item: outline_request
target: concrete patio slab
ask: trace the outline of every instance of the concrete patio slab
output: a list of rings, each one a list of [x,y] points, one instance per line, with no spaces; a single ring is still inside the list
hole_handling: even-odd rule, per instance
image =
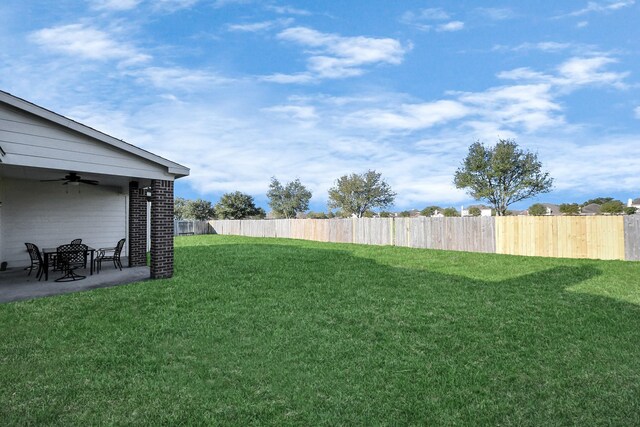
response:
[[[0,272],[0,303],[31,299],[107,287],[116,286],[149,279],[150,275],[150,267],[126,267],[121,270],[104,267],[99,274],[90,275],[88,270],[77,270],[77,274],[86,275],[86,279],[68,282],[55,282],[61,273],[50,272],[48,281],[36,279],[34,270],[29,277],[24,269],[18,268]]]

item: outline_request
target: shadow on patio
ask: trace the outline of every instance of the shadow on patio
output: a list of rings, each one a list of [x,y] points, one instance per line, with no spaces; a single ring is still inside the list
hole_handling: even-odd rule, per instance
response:
[[[106,266],[97,274],[90,275],[89,269],[77,269],[78,274],[85,275],[86,279],[67,282],[55,282],[62,273],[50,271],[48,281],[43,280],[38,281],[35,270],[28,276],[27,271],[22,268],[9,269],[0,273],[0,303],[23,300],[106,287],[116,286],[149,279],[150,275],[150,267],[124,267],[121,271],[110,266]],[[126,261],[123,257],[123,264],[127,265]]]

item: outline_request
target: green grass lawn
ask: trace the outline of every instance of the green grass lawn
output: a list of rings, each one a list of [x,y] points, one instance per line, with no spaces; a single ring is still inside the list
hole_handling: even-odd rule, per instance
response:
[[[332,244],[279,239],[258,239],[224,236],[196,236],[177,238],[175,278],[0,305],[0,418],[3,424],[123,424],[420,425],[465,424],[537,425],[640,425],[640,263],[518,257],[386,247]]]

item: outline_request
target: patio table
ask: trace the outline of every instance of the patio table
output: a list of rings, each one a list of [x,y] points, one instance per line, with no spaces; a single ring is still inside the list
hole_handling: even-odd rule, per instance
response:
[[[43,256],[43,260],[44,266],[43,264],[44,271],[45,281],[48,281],[49,261],[51,256],[57,254],[57,247],[55,248],[45,248],[42,250]],[[90,275],[93,275],[94,253],[97,250],[91,247],[87,247],[85,252],[90,252]],[[86,260],[86,254],[85,257]]]

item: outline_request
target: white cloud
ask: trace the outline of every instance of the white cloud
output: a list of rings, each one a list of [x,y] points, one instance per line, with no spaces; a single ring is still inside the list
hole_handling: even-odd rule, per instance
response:
[[[274,113],[285,116],[285,117],[303,121],[314,120],[318,118],[314,106],[285,105],[273,106],[275,107],[264,108],[263,111]]]
[[[630,72],[617,72],[603,70],[606,66],[617,62],[616,59],[606,56],[593,56],[591,57],[573,57],[560,64],[555,75],[538,72],[525,67],[499,73],[499,78],[523,81],[530,81],[555,85],[559,88],[568,89],[573,89],[579,86],[590,85],[603,85],[612,86],[623,90],[627,85],[624,81]]]
[[[586,6],[586,7],[567,14],[567,16],[579,16],[591,13],[603,13],[615,11],[624,8],[629,7],[635,4],[635,0],[618,0],[616,1],[603,2],[589,1]]]
[[[422,31],[428,31],[432,29],[434,21],[440,21],[449,19],[451,15],[441,8],[426,8],[416,11],[408,11],[403,14],[400,19],[400,22],[414,27]]]
[[[588,26],[589,24],[589,22],[587,21],[581,21],[576,24],[577,29],[578,28],[584,28]]]
[[[403,15],[403,19],[407,21],[433,20],[445,20],[450,18],[450,15],[446,11],[441,8],[425,8],[416,12],[408,11]]]
[[[634,109],[635,118],[640,119],[640,106],[639,106]]]
[[[483,92],[471,93],[463,93],[459,94],[459,100],[475,108],[475,114],[483,120],[498,124],[503,127],[515,129],[530,133],[543,129],[558,126],[564,123],[564,119],[560,113],[561,108],[555,101],[549,84],[530,84],[528,85],[519,85],[491,88]]]
[[[297,84],[310,83],[316,80],[312,74],[308,73],[287,74],[279,73],[261,77],[261,80],[268,82],[284,84]]]
[[[130,10],[136,8],[143,0],[93,0],[93,8],[100,10],[112,10],[119,11]]]
[[[475,9],[478,13],[494,21],[498,21],[510,19],[514,18],[517,15],[511,9],[507,8],[481,8],[483,7]]]
[[[312,13],[307,10],[286,6],[267,5],[265,8],[279,14],[286,14],[291,15],[308,16]]]
[[[545,42],[539,42],[535,43],[527,42],[514,46],[496,45],[491,49],[494,51],[511,51],[515,52],[524,51],[531,51],[536,50],[544,52],[558,52],[570,49],[574,49],[583,48],[583,46],[572,43],[562,42],[547,41]]]
[[[627,72],[619,72],[603,71],[602,68],[609,64],[618,62],[615,59],[604,56],[597,56],[588,58],[572,58],[560,65],[558,69],[560,76],[566,80],[566,84],[571,85],[602,84],[622,88],[626,86],[623,80],[630,74]]]
[[[359,111],[350,115],[346,118],[346,122],[353,126],[357,126],[387,130],[413,130],[429,128],[438,125],[466,116],[469,112],[468,108],[459,102],[448,100],[435,101],[435,102],[415,104],[404,104],[393,110],[377,109],[367,109]]]
[[[575,138],[559,137],[552,145],[539,141],[538,150],[541,158],[545,159],[551,174],[555,179],[555,189],[582,193],[591,194],[595,192],[626,191],[636,191],[640,186],[640,175],[636,174],[640,167],[640,137],[633,135],[608,135],[600,137],[579,138],[583,135],[575,135]],[[597,167],[594,166],[594,159],[597,159]],[[584,140],[589,140],[588,144],[584,144]]]
[[[464,27],[464,23],[460,21],[452,21],[445,24],[442,24],[437,27],[437,31],[444,31],[449,32],[462,30]]]
[[[405,47],[398,41],[390,38],[344,37],[335,34],[323,33],[306,27],[293,27],[280,32],[277,37],[282,40],[298,44],[308,48],[307,73],[297,74],[290,76],[279,74],[268,76],[264,80],[276,82],[307,82],[311,77],[319,79],[330,78],[342,78],[360,75],[364,73],[364,66],[384,63],[396,65],[402,62],[405,54],[409,48]]]
[[[230,24],[226,26],[229,31],[240,32],[257,32],[269,30],[273,29],[275,27],[280,27],[288,25],[294,21],[291,19],[280,19],[274,20],[250,23],[238,24]]]
[[[164,10],[172,12],[183,9],[192,7],[197,4],[200,0],[154,0],[152,3],[155,9]]]
[[[555,81],[555,77],[541,72],[535,71],[528,67],[521,67],[514,69],[498,73],[497,77],[502,79],[511,80],[522,81],[545,82],[547,83]]]
[[[140,52],[128,43],[114,40],[111,35],[104,31],[82,24],[72,24],[42,29],[31,34],[30,39],[45,49],[70,55],[79,56],[83,58],[100,61],[119,60],[127,64],[145,62],[152,58],[148,55]]]
[[[207,86],[228,84],[235,80],[218,75],[218,74],[201,70],[193,70],[177,67],[146,67],[139,69],[126,71],[126,74],[134,77],[140,81],[147,82],[160,89],[170,90],[175,89],[189,90],[200,89]]]

